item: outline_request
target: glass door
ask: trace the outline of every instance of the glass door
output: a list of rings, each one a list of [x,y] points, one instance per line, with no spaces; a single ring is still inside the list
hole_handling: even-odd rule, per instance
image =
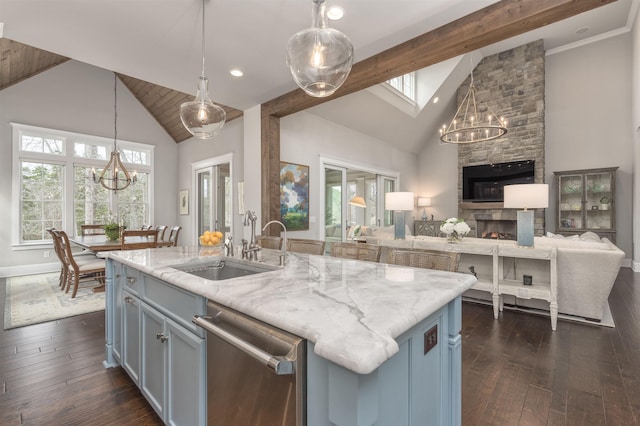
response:
[[[216,230],[224,233],[226,238],[227,234],[231,232],[232,211],[231,192],[231,184],[230,167],[229,163],[200,168],[195,170],[196,193],[196,223],[197,235],[201,235],[206,231],[212,231]]]
[[[614,182],[614,175],[610,172],[586,173],[586,205],[585,209],[586,223],[586,228],[591,229],[609,229],[613,228],[614,220],[613,209],[610,207],[613,200]]]
[[[559,176],[559,200],[558,204],[559,212],[559,222],[558,227],[564,230],[579,229],[583,227],[582,219],[583,207],[583,178],[579,173],[574,175],[563,175]]]
[[[324,202],[325,208],[325,240],[328,246],[331,242],[339,242],[344,241],[347,222],[344,212],[347,210],[346,195],[346,169],[332,166],[325,166],[325,198]]]

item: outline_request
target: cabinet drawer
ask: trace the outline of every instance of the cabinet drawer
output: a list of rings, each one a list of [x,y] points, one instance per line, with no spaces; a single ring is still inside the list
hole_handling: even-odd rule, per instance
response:
[[[201,296],[195,295],[149,276],[145,276],[144,283],[144,300],[151,305],[183,326],[201,336],[204,332],[202,329],[194,325],[191,320],[194,315],[205,315],[206,311],[206,300]]]
[[[121,275],[124,288],[128,290],[135,295],[139,296],[142,290],[142,274],[138,270],[128,267],[125,265],[121,265]]]

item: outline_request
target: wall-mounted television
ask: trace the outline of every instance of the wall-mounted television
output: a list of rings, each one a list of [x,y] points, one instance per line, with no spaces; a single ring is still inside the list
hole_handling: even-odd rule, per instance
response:
[[[504,186],[511,184],[523,184],[534,183],[535,161],[533,160],[518,161],[468,166],[463,166],[463,202],[500,202],[504,201]]]

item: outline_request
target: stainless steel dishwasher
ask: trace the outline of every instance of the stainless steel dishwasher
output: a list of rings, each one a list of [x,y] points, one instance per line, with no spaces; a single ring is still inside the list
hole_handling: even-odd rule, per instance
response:
[[[206,316],[193,316],[193,322],[207,331],[207,417],[209,426],[259,426],[290,425],[303,426],[306,422],[306,399],[305,378],[306,340],[222,306],[209,301]]]

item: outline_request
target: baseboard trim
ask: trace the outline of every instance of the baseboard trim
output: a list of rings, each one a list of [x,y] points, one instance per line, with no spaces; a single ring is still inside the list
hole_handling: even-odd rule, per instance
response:
[[[42,264],[24,265],[5,267],[0,267],[0,278],[5,278],[15,276],[38,274],[51,272],[55,272],[60,270],[60,263],[49,263],[47,264]]]

